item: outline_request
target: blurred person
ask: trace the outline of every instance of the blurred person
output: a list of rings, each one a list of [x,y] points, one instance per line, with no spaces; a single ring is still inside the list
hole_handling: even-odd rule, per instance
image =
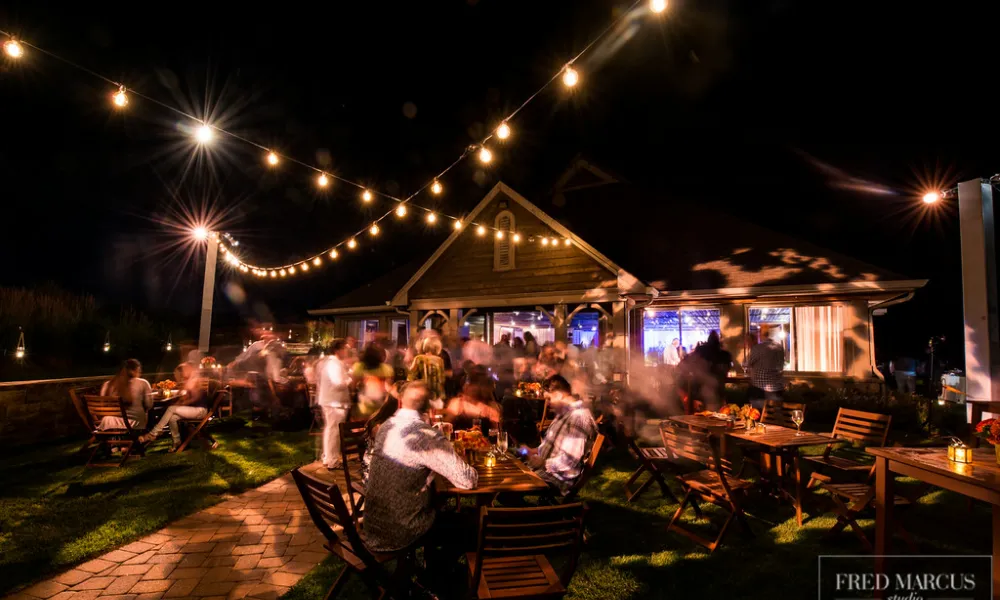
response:
[[[341,464],[339,424],[347,420],[351,407],[349,387],[350,379],[346,363],[349,351],[345,340],[339,339],[330,344],[329,355],[318,365],[317,403],[323,411],[324,423],[322,438],[322,451],[321,462],[330,470],[339,468]]]
[[[459,395],[449,401],[445,410],[445,420],[452,423],[456,430],[471,429],[475,418],[481,419],[480,430],[487,433],[493,425],[500,426],[500,410],[495,401],[494,392],[495,383],[486,368],[479,366],[474,366],[469,373],[468,378]]]
[[[393,369],[385,361],[385,351],[378,345],[371,343],[364,349],[359,360],[352,366],[351,377],[357,388],[358,405],[360,416],[367,417],[375,413],[385,401],[392,384],[394,373]]]
[[[209,390],[202,390],[200,383],[194,393],[179,396],[175,402],[166,408],[163,415],[158,422],[146,435],[140,436],[139,442],[143,444],[153,441],[162,434],[163,430],[169,428],[172,439],[172,445],[168,452],[176,452],[182,441],[180,423],[182,419],[196,420],[204,418],[208,413],[211,403],[210,392],[213,385],[218,385],[218,382],[210,382]],[[216,448],[218,443],[213,440],[211,448]],[[189,379],[201,379],[192,377]]]
[[[748,396],[752,405],[760,410],[763,406],[766,400],[779,400],[785,388],[785,382],[783,377],[785,358],[783,345],[774,338],[778,336],[776,330],[767,325],[760,325],[760,331],[761,341],[752,347],[747,362],[747,368],[751,381],[751,385]]]
[[[538,356],[539,350],[535,336],[529,331],[524,331],[524,356],[533,359]]]
[[[452,443],[427,422],[426,414],[430,407],[432,392],[423,381],[413,381],[405,385],[401,393],[398,410],[379,428],[371,458],[365,496],[365,514],[362,535],[366,546],[377,553],[399,550],[413,545],[436,528],[436,519],[447,519],[450,513],[438,514],[431,501],[431,484],[435,473],[447,479],[454,486],[463,489],[474,489],[478,480],[477,472],[455,453]],[[430,547],[434,542],[426,538]]]
[[[550,408],[558,414],[549,427],[541,444],[536,450],[522,446],[522,454],[526,452],[529,466],[558,493],[566,495],[582,473],[585,460],[593,445],[598,433],[598,428],[589,408],[585,407],[583,401],[573,396],[569,382],[557,374],[544,383],[545,394]]]
[[[409,367],[407,377],[408,381],[423,381],[427,386],[430,392],[432,405],[436,408],[443,407],[445,375],[444,360],[439,356],[442,348],[440,337],[424,337],[418,353]]]
[[[514,354],[515,358],[523,358],[525,354],[525,344],[524,340],[520,337],[514,337],[512,347]]]
[[[670,366],[675,366],[679,364],[682,358],[681,354],[682,350],[679,338],[674,338],[669,346],[664,349],[663,354],[663,364]]]
[[[889,370],[897,385],[897,389],[900,393],[915,394],[917,367],[917,361],[911,357],[905,356],[900,356],[890,361],[889,366]]]
[[[534,370],[535,379],[539,381],[544,381],[553,376],[558,374],[558,370],[559,366],[557,361],[555,348],[553,344],[545,344],[541,349]]]
[[[123,364],[119,371],[109,380],[103,384],[100,390],[100,396],[116,396],[122,400],[125,405],[126,416],[132,428],[142,430],[146,428],[148,411],[152,408],[152,388],[146,379],[141,378],[142,373],[141,364],[137,359],[127,359]],[[125,429],[125,424],[121,417],[104,416],[98,426],[99,430],[118,429]]]

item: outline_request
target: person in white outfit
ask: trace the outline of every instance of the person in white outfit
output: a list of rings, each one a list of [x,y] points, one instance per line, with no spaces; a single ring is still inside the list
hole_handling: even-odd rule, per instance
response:
[[[323,411],[324,423],[321,461],[329,469],[340,468],[341,462],[339,425],[347,420],[351,407],[349,387],[350,380],[345,362],[348,356],[349,350],[344,340],[338,339],[333,342],[330,349],[330,355],[318,363],[317,403]]]

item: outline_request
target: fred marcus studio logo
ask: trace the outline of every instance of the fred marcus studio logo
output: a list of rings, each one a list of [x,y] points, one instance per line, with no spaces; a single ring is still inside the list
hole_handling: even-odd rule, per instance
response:
[[[873,598],[888,600],[988,600],[993,597],[992,578],[992,556],[951,555],[941,556],[899,555],[881,557],[881,570],[876,568],[876,557],[868,556],[819,556],[819,600],[859,600]]]

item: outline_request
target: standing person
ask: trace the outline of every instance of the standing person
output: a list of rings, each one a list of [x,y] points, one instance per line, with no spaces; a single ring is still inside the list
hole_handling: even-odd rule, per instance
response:
[[[889,369],[896,382],[898,392],[902,393],[915,394],[915,387],[917,363],[915,359],[907,356],[901,356],[889,362]]]
[[[147,414],[152,406],[151,387],[148,381],[142,378],[141,363],[135,359],[128,359],[123,364],[118,373],[108,381],[104,383],[100,391],[100,396],[117,396],[123,401],[126,407],[126,415],[131,427],[142,430],[146,428]],[[121,417],[105,416],[99,425],[99,429],[103,430],[114,429],[123,429],[125,425]]]
[[[434,336],[425,338],[418,348],[419,352],[408,369],[407,381],[421,381],[425,383],[431,395],[431,404],[437,408],[442,408],[445,395],[445,371],[444,362],[440,355],[442,348],[440,338]]]
[[[431,530],[438,515],[431,502],[431,482],[433,473],[440,474],[460,489],[472,489],[478,482],[477,472],[456,454],[451,443],[444,438],[441,432],[427,423],[425,413],[429,410],[431,393],[424,382],[410,382],[403,388],[399,409],[379,429],[372,454],[365,496],[365,514],[362,534],[366,545],[371,551],[384,552],[399,550],[412,545]]]
[[[537,342],[533,334],[529,331],[524,331],[524,357],[531,359],[537,358],[539,350]]]
[[[785,360],[784,346],[773,338],[777,335],[768,325],[761,325],[760,331],[761,341],[751,349],[747,362],[747,368],[750,374],[751,384],[749,395],[752,405],[759,409],[763,407],[765,400],[778,400],[785,388],[783,373]]]
[[[378,345],[374,343],[369,343],[362,353],[359,361],[355,363],[351,370],[351,378],[356,383],[360,416],[367,418],[376,412],[383,404],[391,387],[394,374],[393,368],[385,363],[385,351]]]
[[[671,343],[663,352],[663,364],[669,366],[676,367],[680,362],[682,357],[681,352],[680,340],[678,338],[674,338]]]
[[[326,467],[331,470],[339,468],[341,464],[339,424],[347,420],[351,407],[349,387],[350,380],[345,362],[349,352],[345,340],[339,339],[333,342],[329,350],[330,354],[318,364],[317,404],[322,408],[324,419],[324,426],[322,438],[322,453],[321,460]]]

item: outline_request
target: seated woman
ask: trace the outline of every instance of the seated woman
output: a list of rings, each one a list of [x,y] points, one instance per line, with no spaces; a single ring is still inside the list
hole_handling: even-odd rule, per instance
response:
[[[445,419],[453,424],[456,430],[469,429],[473,426],[473,419],[477,418],[481,419],[481,431],[488,432],[494,426],[498,426],[500,422],[500,411],[494,397],[494,389],[495,383],[486,368],[477,365],[469,375],[468,380],[464,385],[461,394],[450,401],[445,409]]]
[[[180,420],[185,419],[203,419],[208,413],[212,396],[213,386],[217,388],[217,382],[210,381],[209,391],[202,390],[200,385],[184,386],[191,392],[179,398],[175,404],[167,407],[162,418],[146,435],[140,436],[139,442],[144,444],[154,440],[169,426],[170,432],[173,442],[170,452],[175,452],[181,443]],[[213,443],[212,448],[216,447],[217,443]]]
[[[145,429],[147,420],[147,412],[152,407],[151,388],[149,382],[141,377],[141,363],[135,359],[128,359],[123,364],[119,372],[108,381],[104,383],[100,391],[100,396],[116,396],[124,401],[130,426],[135,429]],[[98,426],[100,430],[119,429],[124,429],[125,425],[121,417],[105,416]]]

